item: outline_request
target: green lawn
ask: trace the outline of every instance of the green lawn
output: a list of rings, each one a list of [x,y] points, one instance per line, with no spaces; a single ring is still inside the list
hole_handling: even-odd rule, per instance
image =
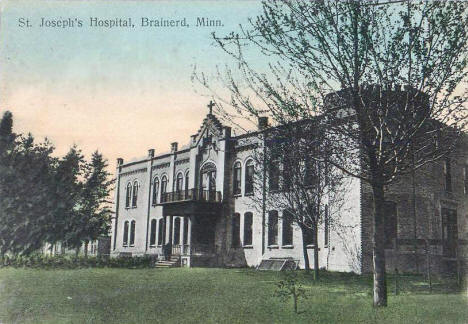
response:
[[[346,274],[326,273],[317,284],[301,275],[301,280],[310,298],[299,304],[300,315],[294,314],[291,303],[283,304],[273,295],[276,288],[274,284],[282,277],[280,272],[258,272],[246,269],[180,269],[93,269],[71,270],[42,270],[5,268],[0,270],[0,323],[143,323],[147,322],[176,323],[401,323],[468,323],[468,298],[445,283],[436,283],[432,294],[428,293],[427,287],[420,277],[405,277],[401,279],[402,293],[397,296],[389,292],[389,306],[385,309],[372,309],[371,278]],[[389,279],[389,288],[394,287]]]

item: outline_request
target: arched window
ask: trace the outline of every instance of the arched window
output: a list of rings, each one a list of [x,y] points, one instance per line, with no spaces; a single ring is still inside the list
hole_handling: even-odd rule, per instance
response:
[[[250,212],[246,212],[244,215],[244,238],[243,242],[244,246],[247,246],[252,245],[252,236],[253,230],[252,232],[253,220],[253,214]]]
[[[136,180],[133,185],[133,190],[132,203],[132,207],[137,207],[138,191],[138,183]]]
[[[201,171],[201,181],[200,183],[203,190],[215,191],[216,189],[216,166],[212,163],[206,163],[203,167]]]
[[[125,207],[128,208],[130,207],[131,198],[132,194],[132,187],[131,183],[129,183],[127,184],[126,193],[126,202]]]
[[[185,177],[185,186],[186,196],[189,189],[189,172],[186,172]]]
[[[233,184],[233,193],[234,195],[238,195],[241,194],[241,177],[242,169],[241,164],[240,162],[236,162],[234,165]]]
[[[183,188],[183,175],[181,172],[177,174],[176,183],[176,192],[182,192]]]
[[[156,219],[152,219],[151,223],[150,240],[150,246],[154,246],[156,243],[156,225],[157,227]]]
[[[164,202],[166,198],[167,186],[167,177],[165,176],[163,176],[161,182],[161,196],[160,201],[163,202]]]
[[[235,248],[239,247],[240,245],[240,214],[235,212],[232,218],[232,247]]]
[[[158,220],[158,245],[163,245],[164,241],[164,236],[165,228],[164,219],[162,218]]]
[[[134,219],[132,222],[131,220],[130,233],[130,237],[129,242],[130,240],[129,245],[132,246],[133,246],[135,241],[135,232],[136,222]]]
[[[254,188],[254,165],[252,160],[250,160],[246,163],[245,174],[245,195],[248,195],[253,194]]]
[[[269,211],[268,218],[268,245],[277,245],[278,243],[278,212],[275,210],[271,210],[273,211]]]
[[[293,222],[293,216],[290,211],[286,210],[283,211],[282,226],[282,245],[285,246],[289,245],[293,245],[293,230],[292,226]]]
[[[174,240],[173,244],[176,245],[180,245],[180,228],[181,230],[180,223],[180,218],[178,217],[176,217],[174,221],[174,232],[173,236]]]
[[[123,246],[127,246],[128,244],[128,238],[129,222],[127,221],[124,222],[123,239]]]
[[[153,186],[152,201],[152,205],[156,205],[157,203],[157,199],[159,188],[159,179],[156,177],[153,182]]]

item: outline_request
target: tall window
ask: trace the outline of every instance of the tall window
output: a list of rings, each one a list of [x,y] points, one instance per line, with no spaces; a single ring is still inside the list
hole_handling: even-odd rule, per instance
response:
[[[163,202],[165,198],[165,195],[167,191],[167,177],[165,176],[163,176],[161,182],[161,196],[160,201]]]
[[[174,244],[176,245],[180,245],[180,218],[178,217],[176,217],[174,221],[174,233],[173,238],[174,236]]]
[[[176,190],[177,192],[181,192],[183,189],[183,175],[182,173],[178,173],[176,180]]]
[[[327,246],[329,245],[329,232],[330,234],[329,227],[329,209],[328,205],[325,205],[324,225],[324,245]]]
[[[186,172],[185,177],[185,191],[188,192],[189,188],[189,172]]]
[[[151,223],[150,240],[150,246],[154,246],[156,243],[156,228],[157,224],[156,219],[152,219]]]
[[[254,189],[254,165],[252,160],[250,160],[246,163],[245,178],[245,194],[248,195],[253,193]]]
[[[304,243],[306,246],[309,245],[314,245],[315,243],[315,237],[313,229],[308,227],[304,227],[303,230],[303,237]]]
[[[240,215],[239,213],[235,213],[233,216],[232,221],[232,247],[235,248],[239,247],[240,245]]]
[[[445,190],[448,192],[452,192],[452,183],[451,166],[451,162],[449,157],[447,157],[444,164],[445,183]]]
[[[164,219],[162,218],[158,220],[158,245],[162,245],[164,242],[164,236],[165,228]]]
[[[385,248],[393,248],[393,242],[397,237],[397,206],[395,202],[390,201],[386,201],[385,204],[384,217],[385,239]]]
[[[242,169],[241,164],[240,162],[236,162],[234,165],[233,186],[233,193],[234,195],[238,195],[241,194],[241,175]]]
[[[244,215],[244,238],[243,242],[244,246],[247,246],[252,245],[252,238],[253,228],[252,230],[253,224],[253,214],[250,212],[246,212]]]
[[[188,240],[189,224],[189,218],[185,218],[184,220],[183,233],[184,233],[183,238],[183,244],[186,245],[188,244]]]
[[[285,246],[289,245],[293,245],[293,226],[292,228],[293,220],[293,216],[288,210],[284,210],[283,212],[282,225],[282,245]]]
[[[277,161],[271,161],[269,165],[269,190],[273,190],[272,191],[280,189],[279,188],[279,162]]]
[[[129,209],[131,200],[132,192],[132,184],[130,183],[127,184],[126,193],[126,203],[125,205],[127,209],[128,207]]]
[[[268,245],[277,245],[278,243],[278,212],[275,210],[271,210],[273,211],[269,211],[268,218]]]
[[[123,246],[127,246],[128,244],[128,238],[129,222],[127,221],[124,222],[123,239]]]
[[[131,220],[130,233],[130,237],[129,242],[130,246],[133,246],[135,241],[135,232],[136,222],[134,219],[132,222]]]
[[[133,190],[132,203],[132,207],[137,207],[138,190],[138,183],[136,180],[133,185]]]
[[[157,178],[155,178],[153,182],[153,187],[152,200],[152,204],[155,205],[157,204],[157,199],[159,188],[159,179]]]

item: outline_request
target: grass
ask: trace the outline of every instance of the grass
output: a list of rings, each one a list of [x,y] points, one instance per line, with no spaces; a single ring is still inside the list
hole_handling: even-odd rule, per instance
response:
[[[258,272],[247,269],[210,269],[202,268],[184,269],[180,268],[166,269],[91,269],[69,270],[42,270],[3,268],[0,272],[0,323],[189,323],[413,323],[466,323],[468,319],[467,294],[458,293],[452,282],[435,281],[433,293],[429,294],[427,286],[419,276],[403,276],[400,281],[401,293],[397,296],[389,291],[389,306],[384,309],[373,309],[372,302],[371,277],[334,273],[324,273],[318,284],[301,273],[299,277],[310,298],[299,302],[300,315],[293,312],[292,303],[284,304],[274,297],[275,283],[283,278],[279,272]],[[393,288],[389,277],[389,290]]]

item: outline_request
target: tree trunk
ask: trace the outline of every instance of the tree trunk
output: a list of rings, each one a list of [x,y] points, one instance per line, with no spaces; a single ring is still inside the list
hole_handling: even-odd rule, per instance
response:
[[[385,240],[384,221],[384,185],[378,182],[373,184],[374,212],[374,219],[373,254],[374,274],[373,299],[374,307],[378,307],[387,306],[387,286],[386,281],[385,258],[385,250],[384,244]]]
[[[308,254],[307,249],[306,238],[306,234],[305,232],[307,229],[303,227],[305,226],[300,226],[302,235],[302,245],[303,249],[304,265],[305,270],[306,274],[309,274],[310,267]]]
[[[319,258],[318,237],[318,227],[316,223],[314,226],[314,280],[318,280],[319,278]]]
[[[88,251],[89,241],[87,240],[85,240],[84,247],[84,257],[87,258],[88,256]]]

